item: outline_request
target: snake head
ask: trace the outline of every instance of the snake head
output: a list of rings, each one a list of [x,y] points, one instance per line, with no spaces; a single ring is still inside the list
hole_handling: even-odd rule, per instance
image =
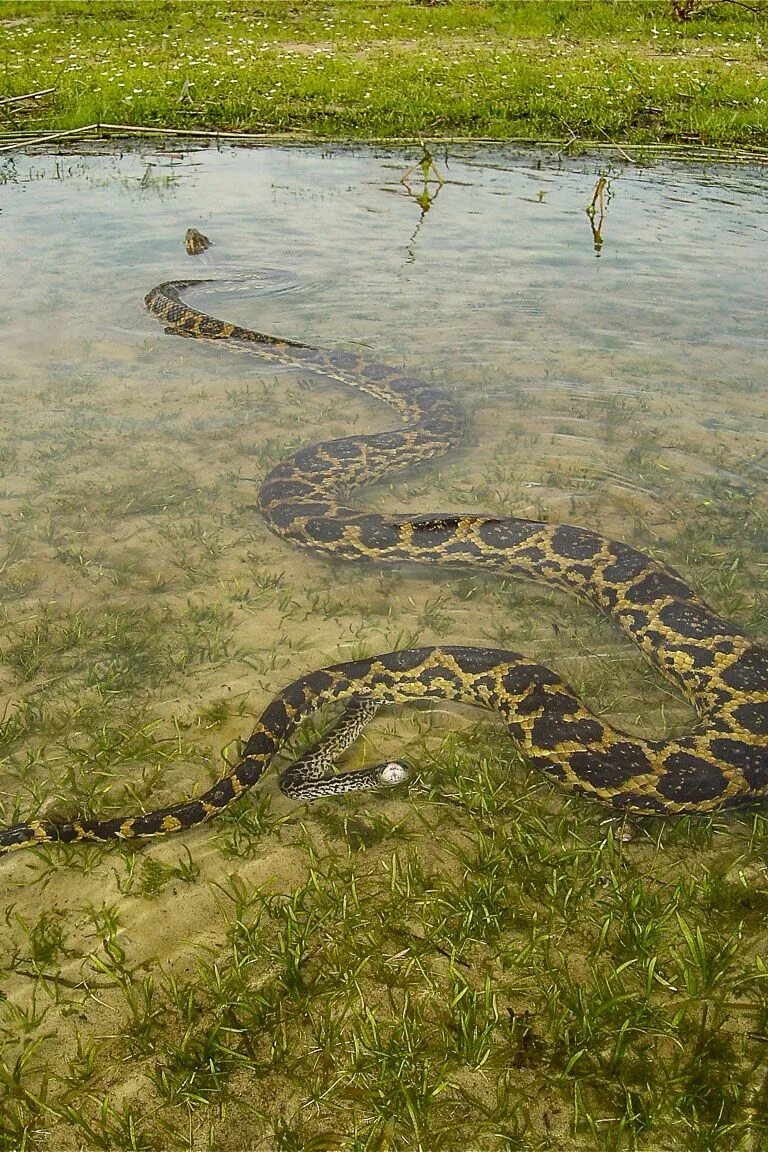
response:
[[[411,774],[411,768],[407,764],[392,761],[380,766],[378,770],[379,780],[381,785],[390,787],[403,783]]]

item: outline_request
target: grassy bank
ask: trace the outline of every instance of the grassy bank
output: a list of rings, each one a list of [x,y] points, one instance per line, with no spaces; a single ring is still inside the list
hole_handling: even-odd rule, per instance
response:
[[[691,20],[677,20],[669,3],[561,3],[325,3],[183,4],[6,2],[2,9],[2,98],[53,88],[46,98],[1,105],[5,130],[69,129],[96,122],[273,133],[297,131],[324,137],[455,136],[567,140],[573,137],[606,141],[763,145],[768,144],[768,10],[722,2],[694,8]]]

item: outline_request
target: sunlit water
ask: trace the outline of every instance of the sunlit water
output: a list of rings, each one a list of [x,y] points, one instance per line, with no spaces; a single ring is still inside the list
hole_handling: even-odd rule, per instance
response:
[[[201,790],[219,776],[271,696],[293,677],[332,661],[422,642],[494,644],[521,650],[557,667],[596,709],[630,731],[665,733],[690,722],[690,713],[610,623],[563,596],[521,583],[419,567],[359,567],[301,553],[268,533],[255,506],[258,482],[285,453],[320,439],[392,425],[391,412],[328,381],[269,365],[235,348],[167,336],[142,304],[148,289],[166,279],[195,277],[221,282],[187,292],[198,308],[247,326],[401,365],[451,392],[472,418],[465,445],[430,467],[358,496],[372,508],[443,513],[460,509],[580,522],[647,549],[680,569],[718,609],[758,636],[768,637],[766,590],[768,212],[764,172],[745,168],[636,167],[480,149],[434,156],[443,184],[412,169],[417,153],[348,149],[265,149],[15,157],[0,162],[0,258],[4,274],[0,414],[0,601],[4,615],[0,651],[0,817],[5,824],[38,813],[146,811]],[[244,892],[294,891],[307,870],[306,843],[348,844],[348,827],[329,820],[366,807],[408,825],[427,864],[436,846],[429,823],[413,816],[405,791],[304,809],[279,796],[273,777],[259,786],[283,822],[266,833],[223,820],[152,845],[138,858],[116,847],[58,855],[21,853],[2,862],[8,957],[27,957],[29,924],[65,923],[68,948],[54,962],[73,990],[105,931],[93,909],[118,909],[121,943],[132,966],[193,975],[205,947],[222,950],[232,873]],[[473,721],[438,708],[383,717],[356,760],[402,751],[422,772],[411,793],[437,812],[445,786],[440,752],[447,729]],[[100,1043],[124,1026],[125,1005],[99,983],[82,1013],[51,1011],[38,1061],[58,1070],[85,1030]],[[117,1103],[141,1098],[147,1084],[107,1048],[98,1073]],[[23,964],[8,985],[4,1036],[17,1028],[14,1006],[30,1007],[33,985]],[[206,255],[190,259],[182,241],[195,226],[214,241]],[[199,867],[202,883],[163,882],[162,865]],[[491,727],[472,731],[471,754],[480,758]],[[602,176],[603,217],[586,215]],[[523,766],[511,764],[509,788],[522,788]]]
[[[763,172],[746,168],[624,167],[593,159],[567,161],[481,149],[434,155],[436,171],[413,167],[414,153],[350,149],[261,148],[50,157],[17,155],[2,162],[2,252],[4,283],[1,501],[8,531],[9,627],[24,630],[47,603],[60,613],[95,612],[109,603],[192,616],[192,633],[169,658],[188,679],[172,686],[148,682],[154,716],[190,719],[203,703],[233,692],[251,717],[287,678],[341,657],[429,641],[505,644],[550,660],[625,723],[663,730],[668,718],[615,690],[615,672],[635,659],[620,636],[576,607],[525,589],[428,572],[363,570],[303,555],[267,534],[253,505],[258,480],[286,451],[319,438],[387,426],[388,411],[335,385],[224,347],[170,338],[143,308],[144,293],[161,280],[192,276],[221,282],[188,292],[188,299],[214,315],[311,343],[359,351],[444,385],[473,416],[467,444],[436,466],[359,497],[377,507],[425,512],[464,509],[582,522],[651,550],[683,570],[716,605],[752,630],[764,630],[762,587],[768,423],[765,402],[768,223]],[[44,651],[38,665],[2,669],[13,708],[51,681],[77,693],[72,666],[48,668]],[[85,684],[118,708],[124,677],[110,678],[114,652],[100,660]],[[214,241],[204,256],[187,257],[182,238],[193,225]],[[221,722],[225,736],[246,735],[249,720],[238,715]]]

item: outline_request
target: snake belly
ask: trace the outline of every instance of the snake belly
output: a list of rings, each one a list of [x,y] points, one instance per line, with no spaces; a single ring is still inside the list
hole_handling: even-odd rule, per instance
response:
[[[681,690],[697,711],[697,720],[688,734],[667,741],[632,738],[591,713],[559,676],[526,656],[498,649],[448,646],[408,649],[318,670],[287,686],[264,711],[238,762],[224,778],[202,795],[144,815],[63,823],[37,819],[0,832],[0,852],[46,842],[128,838],[180,831],[209,819],[254,785],[307,715],[331,702],[370,701],[372,708],[421,700],[451,700],[495,711],[532,764],[562,785],[623,810],[645,813],[705,812],[755,801],[768,793],[768,651],[716,614],[673,569],[628,545],[579,526],[508,517],[456,514],[378,514],[350,505],[351,492],[448,452],[463,436],[464,416],[444,393],[406,373],[352,353],[323,350],[218,320],[185,303],[182,293],[209,280],[180,280],[159,284],[145,298],[146,307],[175,335],[246,345],[268,361],[311,371],[372,396],[396,409],[401,427],[382,433],[344,437],[306,447],[274,468],[260,486],[259,507],[270,529],[291,543],[349,561],[399,562],[420,561],[521,576],[574,594],[614,620],[651,663]]]

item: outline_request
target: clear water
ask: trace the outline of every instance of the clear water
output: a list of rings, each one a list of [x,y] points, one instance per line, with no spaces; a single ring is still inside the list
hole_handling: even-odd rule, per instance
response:
[[[15,656],[1,667],[13,709],[60,691],[66,732],[81,694],[114,711],[145,706],[165,724],[209,731],[200,713],[228,701],[210,741],[210,774],[220,771],[217,744],[243,735],[273,691],[294,675],[352,654],[433,641],[505,644],[554,663],[593,701],[627,726],[659,731],[686,719],[686,708],[647,686],[644,667],[610,625],[542,590],[429,572],[361,570],[303,554],[268,536],[253,505],[257,481],[287,450],[319,438],[388,425],[391,415],[365,399],[221,346],[170,338],[143,308],[144,293],[161,280],[193,276],[221,281],[187,295],[207,312],[263,330],[400,364],[452,391],[473,415],[465,447],[432,468],[360,497],[376,507],[418,511],[477,510],[582,522],[650,550],[682,569],[718,607],[758,634],[767,629],[763,596],[768,427],[765,400],[768,225],[764,172],[744,167],[626,166],[483,149],[434,156],[443,184],[424,180],[411,152],[298,148],[9,157],[2,162],[0,255],[5,273],[0,505],[6,519],[5,603],[9,635],[26,638],[44,610],[54,617],[54,638],[32,666]],[[71,619],[151,606],[160,650],[134,668],[126,644],[70,641]],[[203,257],[187,257],[182,239],[192,225],[214,241]],[[585,211],[605,176],[600,245]],[[167,778],[167,799],[201,781],[195,767]]]
[[[425,215],[401,182],[414,156],[369,151],[266,148],[247,151],[6,158],[3,162],[1,255],[5,276],[3,371],[16,400],[54,380],[62,388],[69,377],[93,380],[102,421],[116,420],[137,376],[156,381],[180,355],[172,345],[158,349],[157,323],[143,312],[142,295],[157,281],[185,275],[256,277],[251,289],[206,294],[208,308],[249,324],[331,346],[366,348],[373,356],[427,371],[476,407],[481,375],[483,408],[495,430],[526,395],[525,422],[555,438],[547,460],[584,467],[610,504],[615,480],[601,473],[599,458],[611,449],[597,431],[607,407],[626,406],[617,437],[655,436],[667,470],[717,474],[751,484],[765,446],[766,415],[760,402],[765,367],[768,224],[764,173],[742,168],[627,167],[610,172],[602,251],[597,259],[586,210],[603,167],[590,161],[538,165],[533,158],[487,152],[435,158],[446,183]],[[215,245],[203,258],[187,258],[181,240],[192,224],[210,235]],[[657,477],[628,473],[620,481],[639,492]],[[186,348],[189,365],[210,365],[209,350]],[[287,275],[259,286],[258,273],[275,267]],[[167,423],[174,413],[157,411],[149,419]],[[420,190],[418,169],[408,183]]]
[[[8,824],[40,811],[63,815],[146,811],[202,790],[221,773],[274,691],[299,674],[339,659],[419,642],[492,643],[522,650],[559,669],[596,709],[630,731],[666,733],[690,722],[686,707],[607,621],[547,589],[433,569],[358,567],[303,554],[268,534],[254,505],[258,481],[286,452],[319,439],[388,426],[393,416],[366,399],[227,347],[169,337],[141,303],[153,284],[182,276],[220,281],[187,297],[207,311],[260,329],[401,364],[455,394],[473,418],[466,444],[441,462],[359,496],[373,507],[416,511],[483,510],[588,524],[649,550],[679,568],[724,615],[768,638],[766,581],[768,212],[764,171],[738,167],[609,167],[601,160],[562,161],[481,148],[434,158],[444,181],[426,213],[415,153],[353,149],[265,149],[7,158],[0,163],[0,250],[3,272],[0,413],[0,690],[0,820]],[[381,852],[361,853],[361,874],[385,877],[390,853],[409,848],[429,871],[458,866],[466,839],[460,823],[441,849],[440,811],[463,818],[442,768],[445,732],[475,719],[440,708],[382,717],[356,760],[403,752],[424,774],[411,790],[303,808],[284,799],[267,778],[258,803],[133,854],[127,845],[20,854],[3,860],[4,953],[11,968],[0,1022],[8,1045],[42,1035],[34,1069],[64,1069],[84,1038],[98,1047],[96,1081],[84,1080],[80,1105],[98,1109],[93,1083],[116,1103],[164,1115],[149,1084],[156,1060],[111,1040],[135,1020],[94,961],[112,916],[131,971],[197,982],[198,964],[222,953],[237,894],[294,893],[320,855],[352,852],[354,824]],[[741,889],[764,884],[764,857],[733,846],[728,823],[712,872],[720,879],[732,870],[736,919],[761,913],[742,911]],[[544,835],[547,904],[560,900],[571,938],[557,937],[573,973],[584,950],[584,900],[554,895],[563,870]],[[248,1074],[234,1092],[269,1115],[287,1093],[305,1113],[304,1088]],[[694,831],[664,864],[661,908],[704,858]],[[630,877],[659,878],[653,834],[627,847]],[[190,1021],[176,1008],[160,1016],[154,1043],[180,1044]],[[466,748],[479,765],[485,747],[510,755],[491,725],[472,729]],[[587,213],[600,176],[607,177],[599,255]],[[214,241],[206,255],[190,259],[182,244],[188,227],[198,227]],[[545,1126],[567,1137],[567,1121],[551,1110],[552,1073],[547,1063]],[[40,990],[31,977],[49,965],[65,983]],[[595,822],[575,839],[574,857],[604,832]],[[254,990],[271,977],[272,959],[249,970]],[[542,791],[538,802],[556,816],[561,794]],[[510,794],[522,789],[524,768],[511,763]],[[489,949],[475,973],[495,964],[496,936]],[[35,1010],[43,1033],[28,1030]],[[582,956],[585,981],[595,958]]]

